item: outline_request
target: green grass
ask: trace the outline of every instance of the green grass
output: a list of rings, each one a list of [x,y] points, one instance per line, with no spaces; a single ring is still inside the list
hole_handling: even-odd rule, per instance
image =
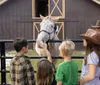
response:
[[[78,68],[80,71],[82,63],[82,59],[72,59],[78,64]],[[35,50],[29,50],[29,52],[25,55],[32,56],[38,56]],[[74,56],[84,56],[84,52],[82,51],[75,51],[73,55]],[[37,69],[37,63],[38,59],[31,59],[32,64],[35,70]],[[10,83],[10,74],[8,72],[6,75],[7,83]],[[8,52],[5,54],[14,55],[17,53],[14,51],[9,51],[11,52]],[[64,60],[62,59],[57,59],[57,63],[56,66]],[[9,70],[9,66],[7,66],[6,69]],[[1,82],[1,78],[0,76],[0,80]],[[1,75],[1,74],[0,73],[0,75]],[[36,75],[36,74],[35,73],[35,75]],[[80,77],[80,74],[79,75]]]

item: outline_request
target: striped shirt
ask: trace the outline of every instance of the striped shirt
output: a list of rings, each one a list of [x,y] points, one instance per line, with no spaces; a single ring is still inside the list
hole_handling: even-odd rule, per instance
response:
[[[10,71],[11,81],[11,85],[35,85],[34,74],[34,70],[30,61],[28,57],[24,55],[17,54],[11,61],[10,66]]]

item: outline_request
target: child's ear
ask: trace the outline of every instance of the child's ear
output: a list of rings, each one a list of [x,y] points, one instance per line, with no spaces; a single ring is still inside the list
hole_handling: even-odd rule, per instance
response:
[[[25,47],[23,47],[22,50],[25,51],[23,50],[27,48]]]

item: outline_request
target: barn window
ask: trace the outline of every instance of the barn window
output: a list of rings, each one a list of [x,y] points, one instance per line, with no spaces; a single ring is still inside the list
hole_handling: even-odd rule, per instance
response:
[[[40,14],[44,16],[48,15],[55,16],[53,17],[58,16],[61,18],[65,18],[65,7],[66,9],[65,4],[65,0],[32,0],[32,16],[33,18],[36,17],[34,18],[39,17]]]
[[[48,0],[32,0],[32,13],[33,17],[36,17],[34,18],[39,17],[40,14],[44,16],[48,15]]]

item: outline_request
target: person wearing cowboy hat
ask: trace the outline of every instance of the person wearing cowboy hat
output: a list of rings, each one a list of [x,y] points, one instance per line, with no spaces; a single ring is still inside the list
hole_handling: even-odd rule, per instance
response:
[[[97,20],[96,25],[91,25],[91,27],[98,31],[100,31],[100,20]]]
[[[84,40],[83,39],[83,43],[86,49],[85,52],[85,56],[83,62],[82,68],[81,77],[78,83],[80,84],[78,85],[100,85],[100,32],[97,31],[93,29],[88,29],[86,33],[85,34],[81,34],[81,36]]]

